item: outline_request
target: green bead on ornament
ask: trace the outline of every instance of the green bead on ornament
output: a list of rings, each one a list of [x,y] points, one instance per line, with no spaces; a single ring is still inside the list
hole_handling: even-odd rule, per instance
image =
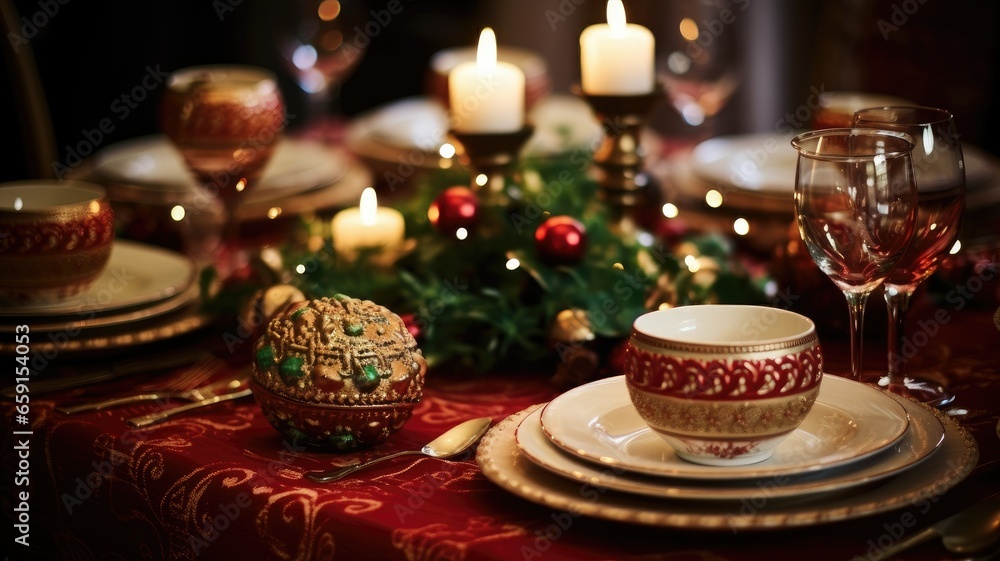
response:
[[[336,433],[331,435],[328,440],[331,447],[337,450],[354,450],[357,446],[356,437],[354,433],[347,429],[342,428]]]
[[[266,345],[256,351],[255,356],[258,368],[262,371],[268,370],[270,368],[275,364],[275,357],[274,348],[270,345]]]
[[[304,376],[304,373],[302,368],[304,364],[304,359],[297,356],[292,356],[285,359],[280,365],[279,370],[281,376],[286,385],[292,385]]]
[[[285,436],[294,444],[296,444],[300,442],[307,443],[311,440],[309,436],[293,426],[291,422],[289,422],[284,431]]]
[[[355,386],[361,391],[365,393],[369,393],[377,388],[381,382],[381,377],[375,365],[371,364],[367,364],[355,373],[354,380]]]

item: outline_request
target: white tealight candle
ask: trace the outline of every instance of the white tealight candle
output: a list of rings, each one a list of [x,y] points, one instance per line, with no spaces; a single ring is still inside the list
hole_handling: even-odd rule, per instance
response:
[[[476,62],[466,62],[458,65],[449,73],[449,96],[453,130],[466,133],[492,133],[513,132],[521,129],[524,125],[525,76],[522,70],[514,64],[498,61],[496,39],[493,30],[488,27],[482,31],[479,41]]]
[[[630,95],[650,93],[653,89],[655,72],[654,63],[655,40],[652,33],[643,26],[627,23],[622,0],[609,0],[607,4],[607,23],[588,26],[580,36],[582,89],[586,93],[596,95]]]
[[[346,258],[354,258],[359,250],[370,248],[382,248],[382,252],[390,252],[399,248],[404,242],[405,225],[403,215],[392,208],[378,207],[376,193],[373,188],[369,187],[362,192],[359,208],[345,209],[334,216],[332,223],[332,237],[334,248],[338,254]]]

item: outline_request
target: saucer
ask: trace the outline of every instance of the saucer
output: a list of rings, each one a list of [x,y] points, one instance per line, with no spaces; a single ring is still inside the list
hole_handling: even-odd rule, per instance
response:
[[[484,476],[504,490],[546,508],[607,520],[657,527],[721,531],[756,530],[802,527],[853,519],[905,508],[926,499],[939,497],[967,477],[975,466],[980,455],[974,438],[954,421],[921,404],[915,404],[938,418],[944,427],[945,436],[939,449],[920,464],[920,469],[911,469],[872,485],[862,486],[841,494],[798,498],[758,500],[753,496],[731,501],[679,500],[638,495],[578,482],[555,474],[535,464],[519,452],[515,439],[516,429],[537,405],[513,415],[495,425],[479,444],[476,459]]]
[[[150,305],[185,292],[193,285],[196,275],[196,267],[191,259],[183,255],[163,248],[126,240],[115,240],[109,261],[101,275],[85,292],[56,304],[9,307],[0,307],[0,318],[31,318],[38,320],[69,316],[73,319],[89,319],[112,311]]]
[[[945,432],[944,427],[933,413],[911,401],[900,398],[893,398],[903,406],[910,420],[909,426],[903,438],[893,446],[864,460],[841,467],[804,475],[764,477],[756,479],[718,480],[707,481],[657,477],[636,474],[610,466],[603,466],[579,459],[554,446],[546,437],[541,427],[541,409],[537,410],[526,417],[518,426],[515,437],[517,446],[522,454],[536,464],[560,476],[597,487],[654,497],[701,500],[737,500],[755,497],[768,498],[797,497],[842,491],[894,476],[918,465],[924,461],[941,446]]]
[[[377,108],[354,119],[346,139],[347,146],[356,154],[368,160],[390,164],[395,170],[402,161],[423,169],[439,169],[439,148],[448,140],[448,113],[438,100],[425,97],[412,97],[395,101]],[[589,153],[601,139],[601,128],[586,103],[574,96],[554,94],[541,99],[530,111],[528,119],[535,127],[533,135],[524,148],[524,154],[534,156],[552,155],[573,150],[585,150]]]
[[[907,431],[908,419],[905,409],[890,396],[870,386],[831,375],[824,375],[817,400],[802,424],[777,446],[769,459],[753,464],[738,466],[713,466],[690,463],[678,457],[672,448],[641,419],[630,400],[623,376],[601,380],[575,388],[559,396],[546,405],[541,415],[541,425],[548,438],[559,448],[584,460],[629,471],[651,475],[708,480],[773,477],[816,472],[862,460],[897,443]]]
[[[740,195],[749,195],[790,203],[794,192],[797,152],[789,146],[794,134],[762,133],[716,137],[702,142],[693,149],[687,160],[691,173],[699,180],[716,187],[730,189]],[[997,159],[981,149],[965,143],[962,147],[966,173],[967,195],[975,194],[980,191],[993,191],[998,183],[997,177],[1000,173],[1000,164]]]
[[[152,135],[112,145],[98,153],[89,176],[96,181],[113,185],[113,198],[144,203],[181,201],[194,195],[196,180],[186,166],[180,153],[164,135]],[[284,137],[275,147],[273,156],[256,185],[246,193],[243,203],[247,205],[261,204],[308,191],[333,183],[345,174],[349,166],[346,155],[341,151],[331,149],[317,142]]]

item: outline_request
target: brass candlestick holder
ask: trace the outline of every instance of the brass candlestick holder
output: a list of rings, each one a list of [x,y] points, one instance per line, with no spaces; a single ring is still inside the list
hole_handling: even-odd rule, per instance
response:
[[[651,93],[634,95],[597,95],[585,93],[579,86],[573,87],[573,93],[585,100],[602,126],[603,132],[602,142],[595,151],[593,168],[597,173],[601,198],[608,206],[612,230],[622,236],[633,238],[648,230],[642,218],[642,210],[658,209],[660,205],[660,191],[654,179],[643,170],[643,152],[641,146],[641,130],[657,103],[665,96],[661,85],[657,85]]]
[[[506,176],[517,161],[521,150],[534,132],[533,125],[526,125],[517,131],[500,133],[471,133],[452,130],[450,134],[460,143],[464,151],[460,156],[461,163],[469,168],[471,173],[471,189],[479,195],[481,199],[497,204],[508,204],[509,198],[504,188]],[[485,182],[479,177],[485,175]]]

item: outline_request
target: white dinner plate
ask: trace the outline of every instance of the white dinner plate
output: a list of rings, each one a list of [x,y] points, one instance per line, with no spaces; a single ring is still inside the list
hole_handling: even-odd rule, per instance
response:
[[[715,481],[692,480],[646,476],[584,461],[557,448],[547,439],[541,428],[541,410],[533,412],[522,421],[516,432],[516,443],[521,453],[536,464],[559,475],[588,485],[654,497],[703,500],[739,500],[757,496],[765,498],[796,497],[841,491],[890,477],[912,468],[928,458],[943,443],[944,427],[934,414],[908,400],[899,400],[911,421],[903,438],[893,446],[863,461],[815,474]]]
[[[43,355],[48,361],[56,357],[60,360],[85,355],[92,357],[97,354],[102,354],[167,340],[185,335],[205,328],[213,323],[217,318],[202,312],[200,303],[194,302],[175,311],[147,318],[127,324],[100,329],[81,330],[79,333],[56,336],[52,333],[31,339],[31,347],[33,355]],[[14,354],[16,350],[16,341],[10,337],[0,337],[0,354]]]
[[[192,260],[186,256],[167,249],[127,240],[115,240],[109,261],[101,275],[85,292],[56,304],[9,307],[0,307],[0,317],[38,318],[54,318],[68,316],[74,319],[91,319],[95,316],[121,309],[149,305],[185,292],[191,287],[195,280],[197,269]]]
[[[53,333],[57,332],[72,333],[76,336],[94,329],[128,325],[131,329],[147,320],[179,310],[196,302],[200,295],[200,287],[193,282],[189,287],[178,295],[143,306],[124,308],[104,314],[95,314],[85,313],[74,316],[65,316],[53,318],[46,317],[34,318],[29,326],[33,333]],[[0,323],[0,333],[17,333],[18,323]]]
[[[797,152],[789,145],[794,134],[763,133],[717,137],[698,144],[690,153],[689,162],[693,174],[699,179],[718,187],[725,187],[766,196],[790,199],[794,191],[794,183],[797,160]],[[988,186],[1000,171],[994,157],[971,145],[963,145],[963,155],[965,163],[967,189],[971,191]]]
[[[907,413],[898,402],[876,388],[835,376],[824,375],[815,404],[800,426],[776,447],[771,457],[761,462],[742,466],[708,466],[685,461],[641,419],[630,399],[623,375],[597,381],[570,390],[552,400],[541,414],[541,424],[547,437],[560,448],[583,459],[603,465],[651,475],[700,479],[762,478],[815,472],[859,461],[891,446],[903,437],[908,425]]]
[[[402,154],[412,165],[436,167],[438,160],[437,154],[441,145],[446,142],[449,125],[448,111],[437,101],[426,97],[413,97],[392,102],[360,116],[353,121],[347,139],[348,146],[361,156],[385,158],[390,154]],[[601,127],[584,101],[574,96],[554,94],[541,99],[531,110],[527,119],[536,129],[524,149],[525,154],[536,155],[554,154],[578,148],[596,146],[601,136]],[[413,157],[414,152],[421,153],[420,159]]]
[[[857,518],[907,507],[931,497],[938,497],[968,476],[978,460],[978,449],[972,436],[955,422],[920,404],[938,418],[946,429],[943,444],[916,469],[907,470],[876,485],[863,486],[841,494],[789,499],[749,496],[738,501],[703,501],[671,499],[623,493],[559,476],[538,466],[519,452],[515,438],[516,428],[538,405],[509,417],[492,428],[479,445],[476,458],[484,476],[511,493],[551,509],[615,521],[662,527],[729,531],[801,527]]]
[[[99,152],[89,176],[92,180],[124,186],[130,189],[123,195],[133,202],[158,202],[166,199],[181,200],[195,188],[196,181],[173,144],[164,135],[153,135],[115,144]],[[249,205],[276,200],[333,183],[347,172],[349,165],[346,155],[341,151],[331,149],[318,142],[289,138],[284,138],[276,144],[273,155],[256,185],[246,193],[243,203]]]

